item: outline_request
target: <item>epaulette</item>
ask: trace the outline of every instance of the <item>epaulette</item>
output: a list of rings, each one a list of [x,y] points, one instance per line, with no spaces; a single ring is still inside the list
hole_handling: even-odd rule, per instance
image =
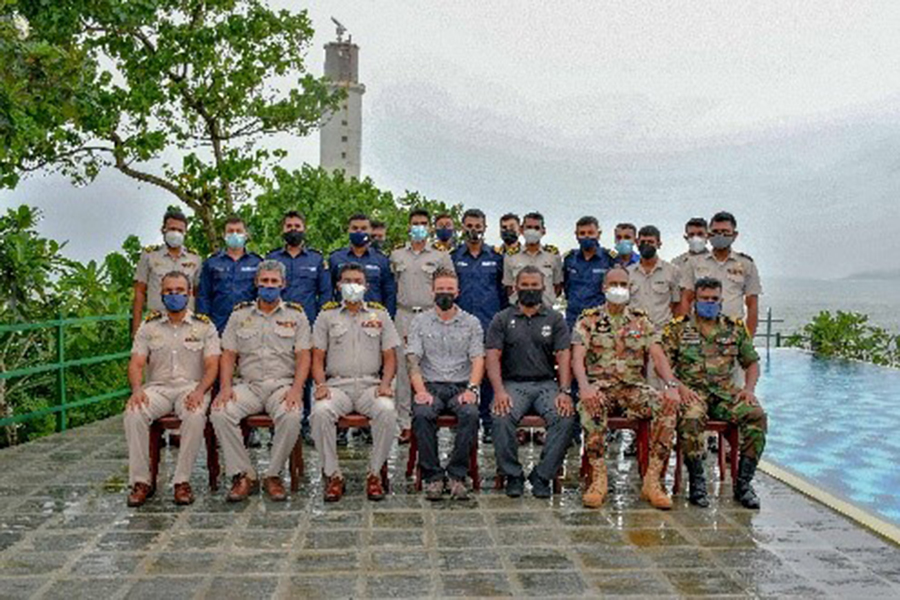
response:
[[[234,304],[233,310],[237,310],[249,307],[254,305],[254,301],[243,301],[239,303],[235,305]]]
[[[374,309],[386,311],[386,307],[382,304],[378,302],[372,301],[367,301],[366,304],[368,308],[374,308]]]
[[[338,302],[334,301],[328,301],[322,306],[321,310],[332,310],[340,307],[342,305]]]
[[[146,252],[153,252],[160,249],[162,245],[156,244],[158,245],[149,245],[144,247],[143,251]]]
[[[144,322],[147,322],[159,319],[163,316],[161,312],[159,311],[151,311],[144,317]]]
[[[210,319],[207,315],[200,313],[195,313],[194,312],[193,317],[200,321],[208,324],[212,322],[211,321]]]
[[[677,324],[683,322],[687,320],[687,317],[684,315],[679,315],[670,320],[670,323],[674,323]]]
[[[302,304],[291,301],[286,301],[285,304],[288,307],[302,312],[305,310]]]
[[[432,243],[432,248],[439,251],[444,251],[449,252],[454,248],[448,243],[437,241]]]
[[[613,259],[617,258],[618,257],[618,253],[616,249],[614,248],[608,248],[607,251],[608,255]]]
[[[521,246],[514,246],[516,247],[506,248],[507,249],[501,251],[501,254],[504,254],[508,256],[513,256],[519,254],[521,251]]]
[[[579,316],[581,318],[591,316],[595,316],[601,313],[599,307],[594,307],[592,308],[588,308],[583,310]]]
[[[543,246],[544,250],[553,254],[559,254],[559,250],[556,246],[548,244]]]
[[[639,308],[631,308],[630,310],[632,314],[632,315],[640,317],[646,317],[648,314],[646,310]]]
[[[495,252],[499,254],[503,254],[504,249],[502,245],[496,245],[492,247]]]
[[[751,262],[754,262],[754,259],[749,255],[745,253],[741,252],[736,252],[737,255],[742,257],[745,258]]]
[[[393,248],[393,250],[397,250],[405,248],[406,244],[403,242],[396,244]]]

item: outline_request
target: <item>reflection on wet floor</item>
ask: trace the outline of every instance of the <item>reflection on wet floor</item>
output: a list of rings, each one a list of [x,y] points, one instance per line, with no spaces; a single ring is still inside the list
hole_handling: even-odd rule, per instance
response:
[[[138,511],[125,507],[125,445],[118,417],[0,453],[0,598],[159,597],[174,598],[325,597],[668,596],[900,598],[900,549],[762,474],[757,485],[764,506],[760,512],[746,511],[730,499],[731,487],[712,478],[713,506],[705,511],[688,506],[682,496],[669,513],[658,512],[639,500],[634,460],[622,458],[620,444],[611,481],[614,490],[606,507],[596,512],[582,509],[576,477],[579,458],[574,450],[569,454],[563,494],[545,502],[528,497],[512,500],[499,493],[485,490],[466,503],[428,503],[403,477],[407,449],[395,449],[391,462],[392,494],[382,503],[369,503],[362,494],[367,447],[355,439],[342,453],[349,494],[337,505],[324,505],[315,452],[307,447],[307,477],[297,495],[280,506],[258,498],[237,506],[224,503],[224,490],[208,495],[202,455],[193,476],[197,502],[185,510],[172,505],[170,485]],[[488,488],[494,467],[491,448],[481,454],[482,475]],[[520,452],[527,465],[540,450],[529,446]],[[163,477],[170,475],[172,454],[166,450]],[[262,462],[266,457],[265,447],[256,453]]]

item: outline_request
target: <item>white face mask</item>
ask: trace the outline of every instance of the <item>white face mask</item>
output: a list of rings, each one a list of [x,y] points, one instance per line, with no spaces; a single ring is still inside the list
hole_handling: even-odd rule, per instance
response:
[[[344,301],[354,303],[362,302],[365,296],[366,288],[364,285],[353,283],[342,283],[340,287],[341,295]]]
[[[613,304],[619,305],[628,303],[630,299],[630,292],[628,288],[622,287],[611,287],[605,293],[607,301]]]
[[[536,229],[524,229],[523,236],[526,244],[535,244],[540,242],[543,236],[543,234],[540,230]]]
[[[706,250],[706,246],[707,242],[705,238],[698,236],[693,236],[688,239],[689,248],[690,252],[696,254],[701,253]]]
[[[165,232],[164,236],[164,240],[167,246],[171,248],[180,248],[183,244],[185,235],[181,232],[176,230],[170,230]]]

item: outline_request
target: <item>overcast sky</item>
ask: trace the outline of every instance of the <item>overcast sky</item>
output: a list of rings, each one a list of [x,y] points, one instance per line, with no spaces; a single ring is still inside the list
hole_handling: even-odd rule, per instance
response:
[[[834,277],[861,270],[896,267],[900,249],[900,63],[900,2],[770,2],[483,2],[331,1],[309,7],[317,33],[308,58],[312,71],[321,74],[325,43],[333,38],[332,14],[346,25],[361,48],[361,80],[365,83],[362,172],[395,193],[415,189],[429,196],[485,209],[491,219],[489,236],[496,238],[496,217],[507,211],[541,210],[548,219],[549,241],[565,248],[573,246],[573,222],[584,213],[599,217],[607,244],[618,220],[661,226],[666,257],[683,251],[681,228],[685,219],[727,209],[737,214],[741,236],[737,246],[755,257],[763,275]],[[0,208],[28,202],[44,209],[43,233],[69,241],[69,253],[78,258],[98,258],[132,232],[156,243],[159,218],[170,197],[110,171],[86,189],[75,189],[63,177],[33,177],[13,192],[0,192]],[[303,140],[285,139],[292,164],[318,163],[318,135]],[[273,2],[294,9],[301,2]]]

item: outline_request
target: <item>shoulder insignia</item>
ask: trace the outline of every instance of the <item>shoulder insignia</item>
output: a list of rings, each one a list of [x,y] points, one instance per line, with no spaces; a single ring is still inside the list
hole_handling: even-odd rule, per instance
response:
[[[579,318],[590,316],[595,316],[600,314],[600,307],[594,307],[592,308],[588,308],[583,310],[580,315]]]
[[[289,301],[288,301],[284,303],[287,307],[303,312],[305,312],[304,307],[300,303]]]
[[[686,321],[687,317],[684,315],[680,315],[675,317],[669,322],[674,323],[681,323],[685,321]]]
[[[511,256],[516,255],[520,253],[521,251],[521,247],[517,246],[513,246],[515,247],[507,248],[505,252],[505,254]]]
[[[340,307],[342,305],[338,302],[334,301],[329,301],[322,305],[322,310],[332,310]]]
[[[543,246],[543,249],[548,252],[555,254],[559,254],[559,250],[556,246],[548,244]]]
[[[159,319],[163,316],[161,312],[159,311],[151,311],[144,317],[144,322],[147,322]]]
[[[144,247],[143,250],[145,252],[153,252],[159,250],[162,246],[158,244],[156,245],[149,245]]]
[[[503,254],[503,246],[501,245],[496,245],[492,247],[495,252],[499,254]]]
[[[646,317],[648,313],[647,312],[646,310],[639,308],[630,308],[632,315],[639,317]]]
[[[736,252],[737,255],[742,257],[745,258],[751,262],[754,262],[753,258],[749,255],[745,253],[741,252]]]
[[[237,310],[249,307],[254,305],[254,301],[244,301],[234,305],[233,310]]]
[[[379,310],[387,311],[386,307],[382,304],[378,302],[372,301],[367,301],[366,304],[369,308],[371,308]]]
[[[619,254],[615,248],[608,248],[607,251],[608,255],[613,259],[617,258]]]
[[[193,317],[200,321],[208,324],[212,322],[210,319],[207,315],[199,313],[195,313],[194,312]]]
[[[405,243],[401,242],[400,242],[393,247],[393,250],[398,250],[403,249],[406,245]]]

